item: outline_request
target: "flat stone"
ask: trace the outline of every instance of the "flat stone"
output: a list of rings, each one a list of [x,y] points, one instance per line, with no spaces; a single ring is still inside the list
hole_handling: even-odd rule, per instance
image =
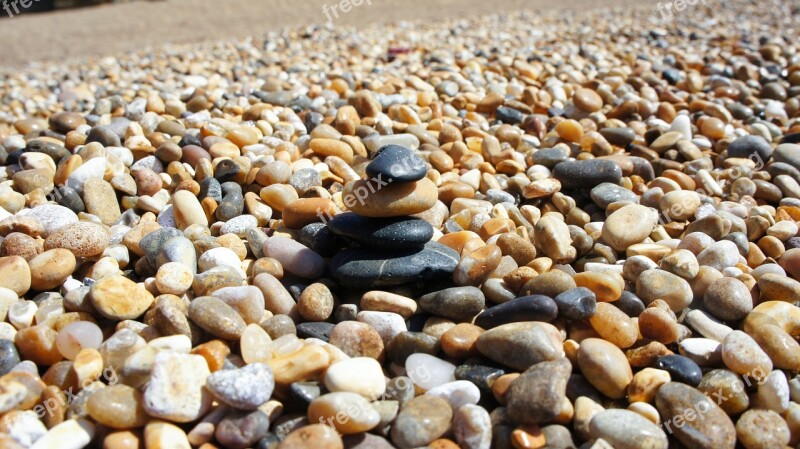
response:
[[[556,360],[541,362],[530,367],[512,382],[506,395],[508,416],[514,421],[523,424],[537,424],[551,421],[560,414],[565,397],[567,384],[572,367],[568,359],[561,358]]]
[[[622,177],[622,172],[618,164],[610,160],[596,159],[591,160],[569,161],[560,162],[553,170],[553,175],[562,185],[563,189],[591,189],[603,183],[619,184]]]
[[[541,295],[531,295],[517,298],[507,302],[490,308],[482,312],[475,320],[476,325],[486,329],[494,328],[505,324],[523,321],[539,321],[550,322],[558,315],[558,308],[555,302],[551,298]]]
[[[382,186],[378,181],[369,181],[359,180],[347,184],[343,193],[343,202],[348,209],[360,215],[371,217],[391,217],[411,215],[423,212],[433,207],[438,199],[438,190],[435,184],[427,178],[410,183],[394,183]]]
[[[380,218],[363,217],[353,213],[344,213],[336,216],[328,222],[328,228],[335,234],[346,238],[364,247],[383,250],[391,250],[421,247],[433,238],[433,227],[422,219],[410,217]]]
[[[381,287],[394,286],[417,281],[432,281],[447,278],[452,274],[460,259],[458,253],[443,245],[433,242],[429,242],[420,250],[409,250],[389,253],[384,251],[354,248],[341,251],[330,261],[331,271],[335,279],[342,284],[355,289],[372,289]]]
[[[384,180],[400,183],[407,183],[417,181],[425,177],[427,173],[427,167],[423,159],[411,150],[398,145],[388,145],[379,149],[373,160],[366,166],[366,174],[371,178],[378,178],[379,176]]]
[[[418,303],[420,308],[429,313],[451,319],[457,322],[469,321],[483,310],[485,303],[484,295],[481,290],[475,287],[455,287],[427,294],[419,298]]]
[[[31,217],[39,221],[43,229],[43,236],[46,237],[55,232],[73,223],[77,223],[78,219],[77,215],[69,209],[63,206],[51,204],[44,204],[30,209],[26,209],[19,212],[19,216]]]

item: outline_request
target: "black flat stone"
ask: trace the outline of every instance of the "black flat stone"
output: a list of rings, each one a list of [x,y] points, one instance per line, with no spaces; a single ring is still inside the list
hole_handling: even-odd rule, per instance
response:
[[[405,183],[417,181],[425,177],[427,173],[427,167],[423,159],[417,155],[411,150],[398,145],[388,145],[381,148],[373,159],[366,168],[366,174],[371,178],[376,178],[380,176],[382,180],[394,182]]]
[[[555,302],[549,297],[542,295],[533,295],[531,296],[524,296],[490,308],[481,313],[475,320],[475,325],[485,329],[489,329],[506,324],[523,321],[541,321],[550,322],[558,315],[558,309]]]
[[[424,282],[445,279],[451,276],[460,259],[460,255],[450,248],[435,242],[429,242],[421,249],[390,252],[379,250],[352,248],[341,251],[331,260],[330,266],[332,275],[342,286],[353,289],[370,289],[378,287],[396,286],[407,283],[420,281]]]
[[[474,317],[483,310],[485,303],[485,298],[483,293],[480,289],[470,286],[465,287],[455,287],[427,294],[421,297],[418,301],[418,305],[426,312],[459,322],[467,321]]]
[[[654,367],[669,372],[672,381],[681,382],[694,387],[698,385],[701,381],[703,376],[701,368],[692,360],[680,355],[674,354],[661,357],[655,362]]]
[[[317,222],[306,225],[302,228],[298,237],[298,241],[323,257],[331,257],[336,253],[337,245],[337,238],[331,231],[329,227],[322,223]]]
[[[592,291],[584,287],[578,287],[562,293],[555,297],[554,301],[558,307],[559,315],[564,318],[572,320],[583,320],[591,318],[596,313],[596,296]]]
[[[328,229],[335,234],[346,238],[362,246],[375,249],[390,250],[416,248],[422,247],[433,237],[434,231],[432,226],[427,222],[421,219],[413,217],[374,218],[365,217],[352,213],[344,213],[335,216],[328,224]]]
[[[563,188],[568,189],[591,189],[598,185],[606,182],[615,184],[619,184],[622,177],[622,171],[618,164],[610,160],[604,159],[590,159],[592,160],[568,161],[562,162],[555,166],[553,172],[553,176],[561,183]]]
[[[300,338],[316,338],[328,342],[332,331],[334,327],[334,324],[326,322],[307,322],[296,325],[297,336]]]

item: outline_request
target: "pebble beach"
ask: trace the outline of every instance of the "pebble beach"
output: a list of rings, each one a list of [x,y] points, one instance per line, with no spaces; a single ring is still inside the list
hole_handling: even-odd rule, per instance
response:
[[[540,449],[783,449],[800,447],[800,58],[798,35],[800,1],[673,3],[668,16],[654,3],[532,9],[516,5],[505,12],[431,15],[431,19],[361,24],[358,19],[381,14],[364,3],[332,24],[317,10],[313,25],[293,25],[244,36],[145,46],[57,61],[47,51],[31,50],[45,60],[21,64],[19,48],[0,72],[0,449],[317,449]]]

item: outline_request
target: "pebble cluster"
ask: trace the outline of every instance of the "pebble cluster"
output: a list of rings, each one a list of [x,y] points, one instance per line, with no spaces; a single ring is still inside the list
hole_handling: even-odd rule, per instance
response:
[[[173,47],[77,65],[47,65],[0,76],[0,447],[7,449],[417,448],[778,449],[800,445],[800,85],[797,12],[789,3],[751,4],[732,1],[714,10],[701,6],[665,25],[647,8],[543,14],[529,12],[436,23],[340,29],[312,27],[235,42]]]

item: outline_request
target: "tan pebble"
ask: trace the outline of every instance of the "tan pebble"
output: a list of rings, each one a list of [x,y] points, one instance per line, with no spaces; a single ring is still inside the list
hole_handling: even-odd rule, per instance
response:
[[[426,178],[412,183],[397,184],[390,184],[379,189],[375,183],[361,180],[349,184],[345,187],[343,199],[345,205],[350,210],[361,215],[372,217],[387,217],[403,215],[410,215],[422,212],[431,208],[436,202],[438,198],[438,190],[435,184]]]
[[[383,291],[368,291],[361,297],[360,308],[365,311],[391,312],[396,313],[407,319],[417,311],[417,302],[410,298],[392,293]]]
[[[632,403],[637,402],[641,402],[652,403],[659,387],[663,384],[671,381],[671,376],[667,371],[651,368],[645,368],[634,375],[632,381],[627,387],[628,401]]]
[[[153,295],[143,288],[129,279],[122,276],[110,276],[102,279],[93,284],[90,292],[92,303],[97,311],[107,318],[116,320],[133,319],[142,315],[154,301]]]
[[[0,258],[0,287],[6,288],[21,296],[25,294],[31,287],[31,274],[29,266],[26,260],[19,256],[10,256]]]
[[[624,397],[628,386],[632,380],[633,374],[624,353],[616,346],[611,343],[600,339],[590,338],[582,341],[578,352],[578,364],[582,372],[589,382],[605,395],[614,399],[620,399]]]
[[[626,348],[632,346],[638,338],[638,329],[634,321],[623,312],[611,304],[605,303],[598,303],[596,306],[596,312],[589,320],[595,331],[605,339],[621,348]]]
[[[31,274],[31,287],[36,290],[42,291],[52,289],[61,285],[72,273],[75,269],[76,265],[76,260],[74,255],[68,250],[59,248],[46,251],[30,260],[29,263]]]
[[[343,449],[343,444],[342,439],[334,428],[323,424],[312,424],[300,428],[292,432],[278,445],[277,449],[304,449],[314,447],[337,449]]]

